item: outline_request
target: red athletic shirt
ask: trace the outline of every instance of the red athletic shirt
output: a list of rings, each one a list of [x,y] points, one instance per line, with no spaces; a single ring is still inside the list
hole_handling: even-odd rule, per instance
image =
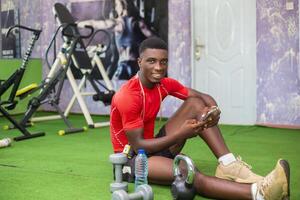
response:
[[[110,121],[110,129],[111,141],[113,146],[114,152],[121,152],[126,144],[128,144],[128,141],[125,132],[126,131],[138,128],[144,128],[144,139],[150,139],[154,137],[154,123],[162,101],[167,95],[171,95],[175,97],[179,98],[183,100],[187,98],[188,94],[188,89],[181,84],[177,81],[173,79],[169,78],[163,78],[159,84],[156,84],[156,86],[150,89],[142,86],[141,82],[139,81],[138,76],[134,76],[134,77],[127,81],[114,96],[112,100],[111,108]]]

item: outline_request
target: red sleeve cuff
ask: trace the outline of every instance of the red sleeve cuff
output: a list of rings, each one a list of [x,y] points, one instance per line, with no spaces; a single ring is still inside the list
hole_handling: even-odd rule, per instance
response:
[[[141,121],[133,123],[128,123],[124,125],[123,129],[125,130],[123,131],[127,131],[139,128],[143,128],[144,126],[143,122]]]

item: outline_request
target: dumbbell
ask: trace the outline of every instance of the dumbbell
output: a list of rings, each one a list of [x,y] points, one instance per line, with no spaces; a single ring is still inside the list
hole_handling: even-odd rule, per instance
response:
[[[196,194],[196,191],[193,185],[195,174],[195,169],[193,161],[188,157],[180,154],[174,158],[173,165],[173,171],[175,178],[175,179],[171,186],[171,192],[174,200],[193,200]],[[185,176],[182,175],[179,168],[179,163],[182,159],[183,162],[184,160],[187,167],[187,175]]]
[[[112,196],[112,200],[153,200],[153,194],[151,186],[145,184],[137,187],[136,191],[133,193],[129,193],[129,194],[123,190],[120,190],[113,192]]]
[[[109,157],[110,161],[113,165],[114,170],[115,182],[111,183],[110,186],[110,191],[113,192],[117,190],[123,190],[128,191],[128,184],[127,182],[123,182],[122,177],[122,169],[123,165],[127,162],[127,158],[125,154],[121,153],[114,153],[116,154],[111,154]]]

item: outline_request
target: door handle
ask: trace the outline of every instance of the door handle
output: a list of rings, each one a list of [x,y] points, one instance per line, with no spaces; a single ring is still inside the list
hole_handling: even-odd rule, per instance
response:
[[[201,50],[206,47],[205,46],[204,44],[201,44],[200,39],[198,36],[195,40],[195,58],[196,60],[200,60],[201,56]]]

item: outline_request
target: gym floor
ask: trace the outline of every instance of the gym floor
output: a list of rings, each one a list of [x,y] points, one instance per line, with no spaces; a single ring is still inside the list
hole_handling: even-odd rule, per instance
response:
[[[112,180],[112,166],[109,160],[109,156],[112,152],[108,127],[94,129],[90,129],[85,132],[62,136],[58,136],[57,131],[65,127],[62,121],[57,120],[37,123],[32,127],[28,129],[32,132],[37,131],[45,131],[47,136],[12,143],[10,147],[0,148],[0,199],[9,200],[57,200],[61,199],[66,200],[107,200],[111,199],[110,188],[109,186]],[[224,137],[232,152],[242,156],[243,160],[252,165],[254,171],[262,175],[266,175],[275,165],[278,158],[284,158],[289,161],[291,169],[291,200],[300,199],[300,176],[300,144],[299,146],[300,137],[299,130],[278,129],[256,126],[238,126],[220,125]],[[191,157],[199,169],[206,174],[213,175],[217,162],[212,154],[205,144],[198,138],[193,138],[187,142],[183,152]],[[154,200],[171,199],[170,191],[168,186],[151,185],[154,192]],[[0,117],[0,139],[8,137],[12,138],[21,135],[19,131],[15,130],[6,131],[2,130],[3,125],[9,124],[6,120]],[[84,118],[80,115],[72,115],[70,118],[71,122],[77,126],[85,126]],[[96,116],[94,121],[107,121],[108,117],[102,117]],[[134,185],[129,183],[129,191],[133,192]],[[196,199],[205,199],[198,196]]]

